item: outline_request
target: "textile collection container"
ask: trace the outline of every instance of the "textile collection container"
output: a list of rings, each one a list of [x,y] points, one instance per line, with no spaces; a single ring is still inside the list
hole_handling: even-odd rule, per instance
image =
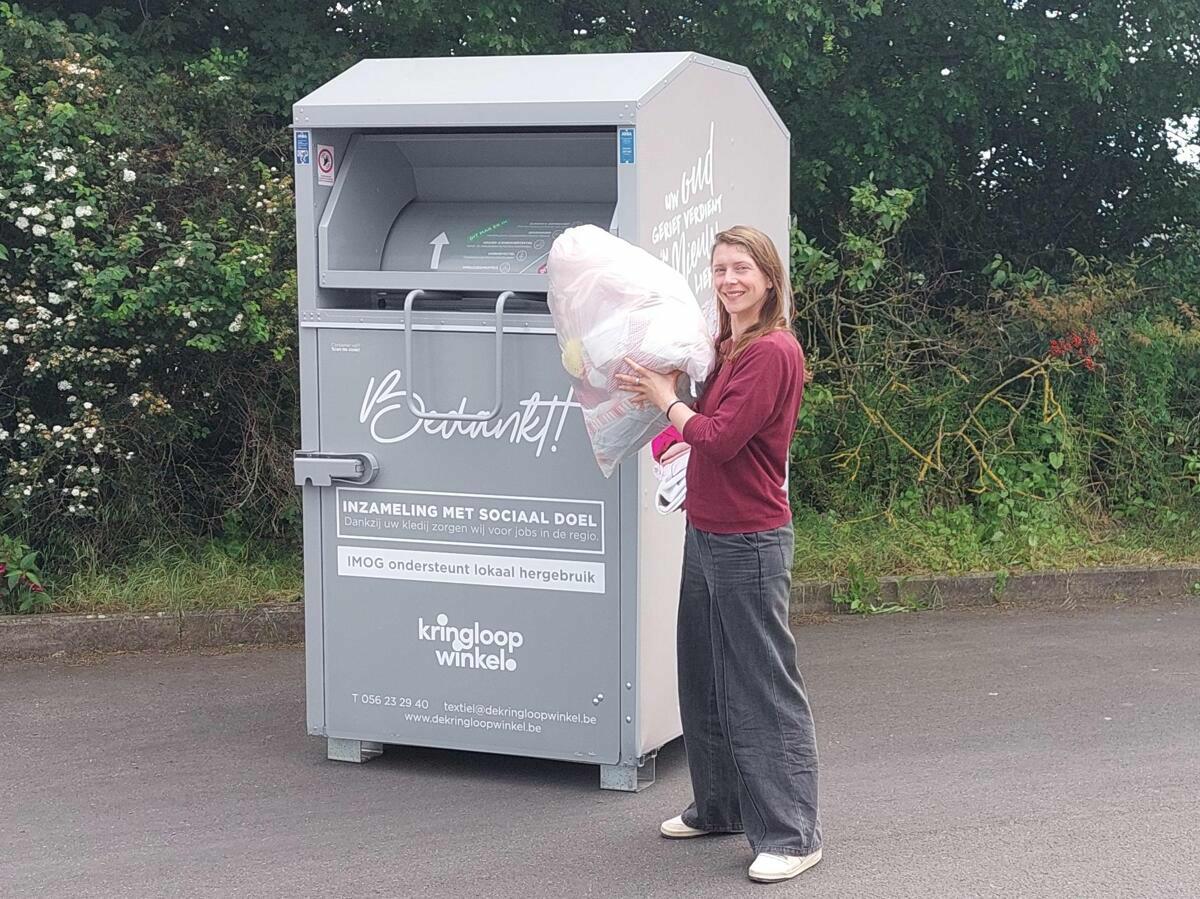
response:
[[[656,750],[679,735],[674,642],[684,519],[655,512],[653,468],[647,450],[605,480],[596,467],[546,306],[546,256],[564,228],[590,222],[645,248],[680,270],[713,316],[709,252],[716,231],[742,222],[766,230],[787,259],[789,137],[746,69],[691,53],[369,60],[357,64],[294,105],[294,133],[303,446],[295,455],[295,478],[303,493],[308,732],[327,738],[329,758],[365,762],[388,744],[440,747],[597,764],[602,788],[636,790],[653,782]]]

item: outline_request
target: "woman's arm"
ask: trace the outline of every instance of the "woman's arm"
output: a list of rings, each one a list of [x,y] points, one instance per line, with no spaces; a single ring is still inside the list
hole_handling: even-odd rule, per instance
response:
[[[676,399],[675,386],[678,372],[662,376],[626,358],[635,375],[616,374],[623,387],[645,401],[668,413],[669,422],[683,434],[684,440],[700,453],[718,462],[729,461],[775,414],[780,389],[791,372],[786,351],[769,341],[761,340],[754,342],[744,350],[716,408],[708,415],[701,415]]]

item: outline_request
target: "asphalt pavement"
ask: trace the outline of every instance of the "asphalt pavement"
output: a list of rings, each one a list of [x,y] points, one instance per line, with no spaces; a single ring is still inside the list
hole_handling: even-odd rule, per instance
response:
[[[797,628],[800,659],[817,714],[826,856],[820,865],[786,885],[753,885],[745,878],[751,852],[740,836],[667,842],[656,835],[658,822],[680,811],[690,797],[685,758],[677,740],[660,754],[657,784],[639,795],[600,792],[594,767],[398,746],[362,766],[326,761],[323,740],[304,735],[303,650],[268,649],[216,654],[136,655],[0,664],[0,896],[7,897],[509,897],[713,897],[781,895],[823,897],[1200,897],[1200,597],[1148,605],[926,613],[861,620],[842,618]]]

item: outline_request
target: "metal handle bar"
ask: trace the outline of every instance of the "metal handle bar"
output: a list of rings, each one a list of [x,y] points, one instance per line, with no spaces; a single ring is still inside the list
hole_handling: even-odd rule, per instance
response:
[[[406,398],[409,411],[417,418],[422,420],[468,422],[480,422],[493,420],[500,414],[503,400],[503,319],[505,303],[514,295],[514,291],[505,291],[498,296],[495,309],[496,320],[495,367],[496,398],[492,411],[470,414],[454,412],[448,413],[425,412],[418,409],[414,401],[414,382],[412,305],[414,300],[426,292],[417,288],[407,294],[404,305],[405,369]]]

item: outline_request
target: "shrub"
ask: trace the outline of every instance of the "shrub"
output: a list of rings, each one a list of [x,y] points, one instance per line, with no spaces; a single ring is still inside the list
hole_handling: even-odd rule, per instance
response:
[[[796,501],[845,513],[874,507],[914,514],[967,502],[980,527],[1002,536],[1005,529],[1044,530],[1065,517],[1084,516],[1099,525],[1117,518],[1176,517],[1181,507],[1195,508],[1200,429],[1194,397],[1200,392],[1200,314],[1164,280],[1161,266],[1138,260],[1112,261],[1075,256],[1072,269],[1059,279],[1035,270],[1020,272],[998,257],[983,272],[955,275],[914,272],[892,250],[893,239],[903,227],[911,197],[906,191],[881,192],[869,182],[854,191],[852,216],[834,252],[821,249],[797,231],[793,246],[801,336],[815,362],[817,381],[810,389],[792,459]]]
[[[0,613],[29,612],[38,611],[44,605],[45,593],[37,560],[38,554],[19,540],[0,534]]]
[[[0,6],[0,273],[0,462],[5,468],[1,525],[40,544],[77,538],[128,543],[172,523],[194,532],[214,531],[231,515],[259,531],[285,531],[291,490],[278,458],[294,427],[292,207],[289,176],[278,171],[286,137],[277,129],[258,125],[247,96],[246,57],[215,50],[178,71],[148,71],[125,55],[119,68],[106,55],[115,45],[105,36],[72,33],[60,22],[44,23],[7,4]]]

